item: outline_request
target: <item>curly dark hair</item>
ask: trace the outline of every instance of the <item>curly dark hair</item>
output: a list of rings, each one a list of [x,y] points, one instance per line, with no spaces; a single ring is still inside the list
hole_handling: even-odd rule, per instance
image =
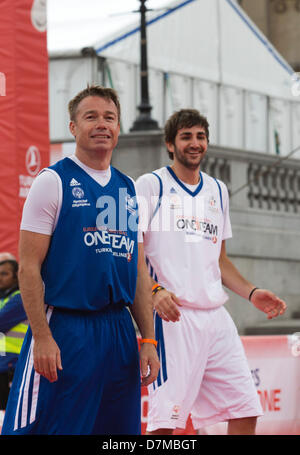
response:
[[[193,109],[182,109],[175,112],[170,116],[165,125],[164,130],[164,138],[166,143],[175,144],[175,138],[179,129],[184,128],[190,128],[198,125],[203,127],[205,131],[208,143],[209,141],[209,124],[206,117],[200,114],[199,110]],[[173,153],[168,150],[169,157],[173,160]]]

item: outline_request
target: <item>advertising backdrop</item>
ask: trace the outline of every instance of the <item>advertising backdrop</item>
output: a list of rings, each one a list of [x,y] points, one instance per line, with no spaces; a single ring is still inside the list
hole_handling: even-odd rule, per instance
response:
[[[0,203],[0,251],[9,251],[17,256],[19,227],[23,205],[29,189],[35,177],[42,168],[49,165],[48,91],[48,63],[46,25],[46,0],[1,0],[0,53]]]
[[[247,336],[241,337],[254,383],[261,401],[264,415],[258,419],[256,434],[261,435],[300,435],[300,333],[286,336]],[[194,428],[189,417],[185,430],[176,429],[175,434],[198,435],[225,435],[227,431],[227,423],[221,423],[200,429],[198,433]],[[142,394],[142,433],[145,434],[147,422],[148,402],[147,388],[143,387]]]

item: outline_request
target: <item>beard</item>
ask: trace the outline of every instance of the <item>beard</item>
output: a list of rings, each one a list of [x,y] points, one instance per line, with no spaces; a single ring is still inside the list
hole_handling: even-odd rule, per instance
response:
[[[176,156],[177,161],[181,164],[186,168],[191,170],[195,170],[200,167],[201,162],[205,156],[205,152],[199,149],[200,153],[196,156],[195,157],[188,155],[190,154],[185,154],[185,149],[181,152],[178,150],[176,146],[174,146],[174,156]]]

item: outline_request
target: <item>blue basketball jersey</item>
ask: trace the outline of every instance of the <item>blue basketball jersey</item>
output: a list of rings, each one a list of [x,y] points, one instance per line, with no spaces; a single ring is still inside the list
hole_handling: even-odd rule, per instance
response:
[[[45,303],[55,307],[82,310],[101,310],[111,303],[132,304],[135,295],[137,272],[137,260],[138,246],[137,241],[138,211],[134,184],[131,179],[112,167],[110,181],[103,187],[99,184],[71,159],[65,158],[49,168],[57,172],[62,181],[63,196],[61,210],[57,224],[53,234],[48,252],[42,267],[42,276],[45,286]]]

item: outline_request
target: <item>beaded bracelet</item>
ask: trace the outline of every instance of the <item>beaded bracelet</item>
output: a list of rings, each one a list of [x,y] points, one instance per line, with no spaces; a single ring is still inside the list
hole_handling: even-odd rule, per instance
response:
[[[165,288],[158,284],[155,284],[152,288],[152,296],[156,294],[159,291],[165,289]]]

